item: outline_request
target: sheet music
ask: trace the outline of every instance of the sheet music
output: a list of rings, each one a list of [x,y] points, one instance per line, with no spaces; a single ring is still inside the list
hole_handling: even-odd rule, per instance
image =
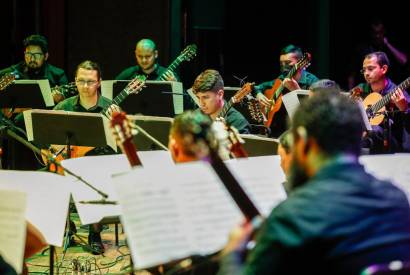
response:
[[[410,158],[410,154],[388,154],[384,155],[371,155],[361,156],[359,160],[365,167],[366,171],[375,176],[381,179],[389,180],[402,189],[407,195],[410,201],[410,172],[409,168]]]
[[[135,267],[141,269],[178,259],[194,254],[208,254],[216,252],[225,245],[230,231],[236,225],[244,218],[225,188],[210,166],[201,162],[182,164],[173,167],[163,168],[160,173],[153,169],[136,169],[124,174],[113,176],[113,185],[117,191],[122,208],[124,226],[127,233]]]
[[[308,96],[309,95],[309,91],[307,90],[297,89],[299,90],[295,90],[286,94],[282,96],[283,103],[290,118],[294,117],[293,116],[293,115],[299,106],[300,105],[300,101],[298,95]]]
[[[277,156],[267,156],[255,157],[244,159],[239,159],[228,161],[227,164],[230,170],[234,172],[242,187],[249,196],[263,216],[268,216],[274,207],[287,198],[283,183],[286,179],[283,171],[280,166],[280,157],[276,155]]]
[[[92,156],[63,160],[62,165],[81,177],[89,183],[110,196],[106,200],[113,201],[119,201],[111,183],[111,175],[123,172],[129,171],[131,168],[127,158],[124,154],[117,154],[115,155]],[[79,215],[82,224],[90,224],[99,222],[106,217],[119,216],[121,213],[118,205],[106,205],[84,204],[79,201],[101,200],[101,196],[98,193],[79,181],[76,181],[72,189],[73,199],[76,205]],[[139,151],[137,153],[144,167],[158,169],[164,166],[173,166],[175,165],[168,151],[147,151],[143,152]]]
[[[24,258],[24,254],[26,235],[26,221],[25,217],[26,207],[26,195],[24,192],[9,190],[4,190],[0,189],[0,254],[5,260],[8,263],[15,269],[19,275],[22,271],[22,266]]]
[[[184,111],[183,106],[183,87],[182,82],[170,81],[170,82],[172,86],[173,97],[174,111],[176,115],[179,114],[180,114]]]
[[[60,247],[62,246],[65,227],[69,204],[70,193],[70,189],[75,183],[66,177],[60,175],[47,172],[17,171],[5,170],[0,170],[0,189],[23,191],[27,194],[27,202],[26,219],[32,223],[44,236],[48,244]]]

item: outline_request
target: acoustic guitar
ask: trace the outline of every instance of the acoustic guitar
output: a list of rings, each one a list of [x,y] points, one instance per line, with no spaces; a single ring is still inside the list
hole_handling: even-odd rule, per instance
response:
[[[410,85],[410,77],[404,80],[404,81],[394,88],[391,89],[383,96],[378,93],[374,92],[370,93],[363,101],[363,104],[366,110],[366,113],[369,119],[371,125],[375,126],[380,124],[384,119],[385,115],[384,114],[386,107],[385,107],[390,101],[395,92],[399,89],[406,90]]]
[[[266,120],[264,123],[266,127],[270,127],[275,115],[280,109],[282,105],[282,98],[284,87],[283,81],[279,79],[276,79],[271,89],[266,90],[264,93],[266,97],[270,100],[270,106],[266,109],[265,114]],[[291,69],[288,73],[285,78],[290,78],[294,77],[299,70],[307,67],[310,65],[311,57],[310,53],[304,53],[301,59],[294,65],[293,65]]]

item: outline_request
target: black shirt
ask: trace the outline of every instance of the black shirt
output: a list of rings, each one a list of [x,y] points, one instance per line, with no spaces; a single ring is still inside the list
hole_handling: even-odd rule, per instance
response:
[[[164,67],[157,64],[154,70],[154,71],[149,74],[144,73],[140,67],[138,65],[130,67],[124,70],[118,75],[117,75],[115,79],[118,80],[130,80],[134,78],[138,75],[143,75],[147,77],[147,80],[159,80],[159,78],[162,74],[166,72],[167,68]],[[177,80],[178,81],[180,80],[179,79],[178,75],[174,72],[173,73],[174,75]]]

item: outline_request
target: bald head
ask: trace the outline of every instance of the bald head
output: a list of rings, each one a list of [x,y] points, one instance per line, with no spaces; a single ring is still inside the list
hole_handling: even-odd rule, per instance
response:
[[[148,39],[141,39],[141,40],[137,42],[135,52],[137,63],[141,68],[144,73],[149,74],[155,70],[156,62],[158,55],[158,51],[156,50],[156,46],[154,42],[152,40]]]

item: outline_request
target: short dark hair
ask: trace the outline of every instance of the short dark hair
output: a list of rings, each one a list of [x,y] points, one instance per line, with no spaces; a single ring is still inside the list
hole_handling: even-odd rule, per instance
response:
[[[302,58],[303,54],[302,49],[299,47],[292,44],[290,44],[281,49],[280,54],[281,55],[283,55],[291,53],[296,53],[298,59]]]
[[[199,112],[198,111],[188,110],[176,116],[170,129],[170,135],[178,137],[182,143],[182,151],[187,155],[192,156],[196,156],[195,148],[192,148],[189,143],[194,142],[193,138],[188,138],[203,132],[203,127],[209,128],[212,123],[212,121],[210,117]]]
[[[23,44],[24,48],[25,48],[31,45],[39,46],[43,52],[44,53],[48,53],[48,43],[47,39],[43,36],[41,35],[35,34],[29,36],[23,40]]]
[[[331,156],[341,153],[351,153],[357,156],[360,152],[361,146],[361,139],[363,131],[362,117],[358,106],[353,100],[343,95],[336,93],[332,93],[321,91],[304,101],[302,103],[295,113],[293,119],[292,132],[294,136],[294,143],[299,138],[301,138],[300,127],[306,131],[306,138],[314,138],[324,154]]]
[[[100,67],[96,62],[88,60],[85,60],[78,65],[76,69],[75,75],[77,75],[78,71],[80,68],[88,70],[95,70],[97,71],[97,75],[99,79],[102,78],[102,75]]]
[[[365,58],[365,59],[369,59],[376,56],[377,62],[381,68],[384,65],[390,66],[390,62],[386,54],[387,53],[385,53],[381,51],[376,51],[378,52],[373,52],[366,55]]]
[[[285,151],[286,153],[290,153],[293,145],[293,138],[292,134],[290,130],[287,130],[280,135],[278,139],[279,143]]]
[[[196,78],[192,87],[192,89],[195,94],[199,92],[208,91],[216,92],[219,90],[224,88],[224,82],[221,75],[220,74],[217,70],[212,69],[208,69],[204,71]]]
[[[309,90],[313,92],[314,93],[316,93],[320,91],[332,92],[336,92],[336,93],[340,92],[340,87],[335,81],[328,79],[322,79],[320,80],[319,80],[310,85]]]

